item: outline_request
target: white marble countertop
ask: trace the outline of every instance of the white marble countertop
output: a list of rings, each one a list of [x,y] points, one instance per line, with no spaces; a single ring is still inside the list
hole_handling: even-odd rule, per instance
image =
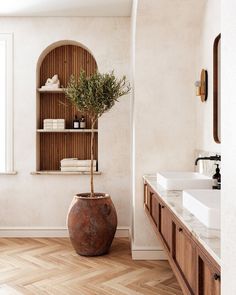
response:
[[[183,223],[206,250],[215,260],[221,266],[220,253],[220,230],[210,229],[201,223],[196,217],[183,207],[182,196],[182,191],[169,191],[158,185],[156,180],[156,176],[152,175],[144,175],[144,181],[149,184],[156,193],[160,196],[163,201],[169,208],[180,220]]]

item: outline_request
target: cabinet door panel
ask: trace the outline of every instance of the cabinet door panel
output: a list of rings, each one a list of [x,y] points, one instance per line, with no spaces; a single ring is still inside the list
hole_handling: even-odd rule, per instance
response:
[[[147,206],[148,200],[147,202],[148,196],[148,185],[146,184],[144,184],[144,205],[146,209],[147,207]]]
[[[171,251],[172,237],[172,217],[170,212],[168,208],[162,204],[160,202],[159,207],[159,214],[160,228],[160,232],[167,247],[169,251]]]
[[[147,184],[145,184],[144,189],[144,204],[147,210],[150,212],[151,206],[151,197],[153,193],[152,194],[151,190]]]
[[[220,295],[220,275],[219,271],[215,269],[213,265],[202,255],[198,255],[198,291],[199,295]]]
[[[191,294],[195,294],[196,282],[196,248],[190,237],[186,234],[184,229],[177,225],[175,229],[174,258],[177,266],[182,274],[183,277],[188,287]]]
[[[153,220],[157,227],[159,227],[159,204],[157,196],[154,193],[151,197],[151,215]]]

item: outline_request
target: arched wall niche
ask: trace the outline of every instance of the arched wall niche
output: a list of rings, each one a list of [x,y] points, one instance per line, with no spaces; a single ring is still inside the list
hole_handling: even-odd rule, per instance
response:
[[[96,60],[91,50],[87,47],[81,43],[73,40],[62,40],[55,42],[46,47],[40,55],[37,62],[36,73],[37,83],[37,87],[40,87],[40,69],[43,62],[47,55],[51,52],[57,48],[64,46],[75,46],[81,48],[81,52],[83,50],[93,59],[96,66],[96,70],[98,68]]]
[[[90,159],[91,122],[89,117],[79,112],[67,99],[63,91],[40,91],[41,86],[45,84],[46,80],[57,74],[61,83],[61,87],[66,87],[71,75],[79,76],[82,69],[88,76],[94,73],[97,69],[97,63],[91,52],[84,46],[78,42],[65,40],[51,44],[43,51],[38,60],[37,67],[37,88],[38,86],[37,96],[37,171],[56,171],[60,172],[60,161],[65,158],[77,158],[83,160]],[[65,119],[65,130],[44,130],[44,119]],[[86,124],[86,130],[73,130],[73,121],[76,117],[81,118],[82,114],[85,116]],[[98,159],[98,136],[96,133],[95,140],[95,159]]]

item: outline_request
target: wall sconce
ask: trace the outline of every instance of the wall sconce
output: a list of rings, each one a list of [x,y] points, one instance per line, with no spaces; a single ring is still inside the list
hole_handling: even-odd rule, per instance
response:
[[[207,100],[208,92],[208,75],[206,70],[202,69],[201,74],[200,81],[196,81],[195,83],[196,91],[196,96],[200,96],[201,97],[201,101],[203,102]]]

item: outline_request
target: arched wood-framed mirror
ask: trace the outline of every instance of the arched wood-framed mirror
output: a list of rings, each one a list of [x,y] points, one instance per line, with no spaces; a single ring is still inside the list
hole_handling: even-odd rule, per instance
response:
[[[221,143],[221,34],[219,34],[215,39],[213,49],[213,136],[216,143]]]

